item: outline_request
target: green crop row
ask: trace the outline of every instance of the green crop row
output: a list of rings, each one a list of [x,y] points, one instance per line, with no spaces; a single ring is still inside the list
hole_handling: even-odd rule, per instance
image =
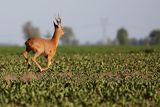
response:
[[[62,107],[122,107],[126,106],[133,107],[137,106],[140,107],[160,106],[160,49],[158,46],[150,47],[131,47],[95,46],[81,46],[77,47],[59,47],[56,55],[49,70],[43,73],[38,72],[38,70],[32,62],[31,68],[27,69],[27,65],[24,59],[20,54],[24,49],[19,47],[0,47],[0,106],[5,107],[15,107],[19,106],[36,107],[47,107],[45,106],[54,107],[55,106]],[[42,66],[45,66],[46,59],[41,56],[38,60]]]

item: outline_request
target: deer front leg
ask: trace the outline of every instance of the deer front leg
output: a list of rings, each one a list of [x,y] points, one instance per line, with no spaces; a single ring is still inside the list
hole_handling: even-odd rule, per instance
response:
[[[29,60],[27,56],[28,52],[26,50],[23,54],[23,57],[24,55],[26,62],[27,60],[28,67],[29,69],[30,65],[31,65]]]
[[[32,60],[40,70],[41,72],[42,70],[42,68],[36,60],[36,58],[42,53],[35,53],[35,55],[31,58]]]
[[[51,64],[51,60],[52,58],[48,56],[47,59],[47,67],[43,69],[41,70],[43,71],[45,71],[50,68],[49,67]]]

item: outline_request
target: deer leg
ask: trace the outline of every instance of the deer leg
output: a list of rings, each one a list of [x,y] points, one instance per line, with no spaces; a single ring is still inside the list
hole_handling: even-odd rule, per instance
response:
[[[31,65],[29,60],[27,56],[28,55],[28,51],[26,51],[23,53],[23,57],[24,55],[26,62],[27,60],[28,67],[29,69],[30,65]]]
[[[31,59],[36,65],[40,70],[41,72],[42,70],[42,68],[36,60],[36,58],[42,53],[35,53],[35,54]]]
[[[51,58],[48,58],[48,59],[47,65],[48,69],[51,64]]]
[[[51,64],[51,60],[52,58],[51,57],[47,57],[47,67],[43,69],[42,70],[42,71],[46,71],[49,67]]]

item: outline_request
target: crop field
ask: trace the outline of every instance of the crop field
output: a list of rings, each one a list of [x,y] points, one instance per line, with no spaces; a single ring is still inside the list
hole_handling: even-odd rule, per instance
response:
[[[41,74],[33,63],[32,64],[31,68],[27,69],[27,65],[24,59],[20,54],[26,48],[18,47],[0,46],[0,107],[47,107],[113,107],[159,107],[160,105],[160,46],[133,46],[89,46],[83,46],[71,47],[67,46],[58,48],[57,53],[52,62],[52,64],[49,70]],[[41,57],[37,59],[43,67],[46,62],[45,58]],[[30,56],[33,54],[31,52]]]

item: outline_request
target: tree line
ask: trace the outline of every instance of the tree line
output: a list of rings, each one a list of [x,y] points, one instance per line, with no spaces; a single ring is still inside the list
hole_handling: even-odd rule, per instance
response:
[[[139,39],[133,38],[129,38],[129,36],[128,31],[124,28],[120,28],[117,32],[116,39],[112,41],[109,41],[111,42],[107,44],[116,45],[114,44],[119,45],[155,45],[160,44],[160,31],[159,29],[151,31],[151,33],[147,36],[144,38]],[[78,45],[79,43],[79,41],[77,40],[72,28],[67,26],[66,26],[63,28],[65,33],[60,40],[60,43],[63,45]],[[41,36],[40,31],[38,27],[34,27],[31,22],[26,22],[23,27],[23,30],[25,39],[27,39],[33,37],[39,37]],[[49,33],[48,32],[45,36],[44,34],[45,37],[50,38],[53,36]]]
[[[151,33],[149,35],[142,39],[130,38],[129,39],[128,31],[124,28],[120,28],[117,32],[117,41],[119,45],[156,45],[160,44],[160,30],[156,29],[158,30],[155,30],[151,31]]]

